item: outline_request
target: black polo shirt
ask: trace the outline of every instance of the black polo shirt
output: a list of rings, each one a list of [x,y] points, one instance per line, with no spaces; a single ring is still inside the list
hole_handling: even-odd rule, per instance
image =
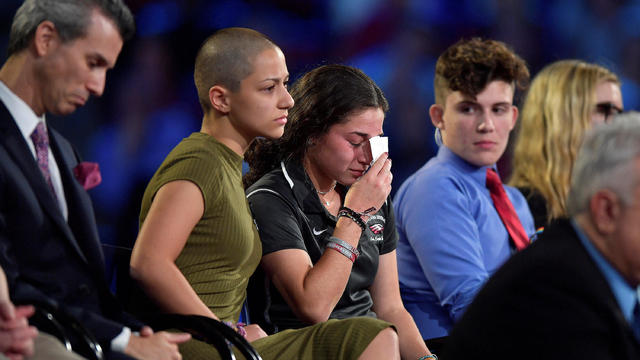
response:
[[[255,219],[263,246],[263,255],[286,249],[301,249],[308,253],[314,265],[325,251],[325,245],[335,229],[337,219],[327,211],[320,201],[311,181],[300,163],[296,161],[289,161],[264,176],[246,191],[252,213]],[[369,218],[359,241],[358,248],[360,255],[354,264],[345,290],[329,318],[345,318],[359,316],[376,316],[372,309],[372,299],[368,289],[372,285],[378,269],[379,256],[395,250],[398,236],[396,230],[390,196],[381,209]],[[298,320],[278,291],[259,271],[252,282],[249,297],[251,312],[251,321],[259,323],[265,330],[275,332],[290,328],[297,328],[309,325]]]

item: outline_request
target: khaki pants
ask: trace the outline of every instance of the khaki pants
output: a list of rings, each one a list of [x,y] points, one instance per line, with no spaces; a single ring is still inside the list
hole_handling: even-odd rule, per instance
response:
[[[81,360],[86,359],[72,352],[69,352],[59,340],[53,336],[42,332],[41,331],[34,340],[34,355],[26,359],[32,360]],[[0,360],[7,359],[5,356],[0,355]]]

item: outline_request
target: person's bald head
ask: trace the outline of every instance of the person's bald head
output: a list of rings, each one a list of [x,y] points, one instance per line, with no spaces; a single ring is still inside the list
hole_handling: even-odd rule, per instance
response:
[[[209,90],[217,84],[233,92],[239,89],[241,81],[253,72],[253,59],[265,50],[271,48],[279,48],[276,44],[262,33],[246,28],[233,27],[219,30],[205,40],[196,57],[194,75],[194,79],[200,103],[206,114],[212,107],[209,98]]]

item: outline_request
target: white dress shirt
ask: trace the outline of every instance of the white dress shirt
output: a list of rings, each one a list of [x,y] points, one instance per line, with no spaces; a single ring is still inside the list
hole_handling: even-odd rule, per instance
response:
[[[34,144],[31,139],[31,135],[39,122],[43,122],[46,129],[46,122],[44,114],[39,118],[30,107],[7,87],[1,80],[0,83],[0,99],[4,104],[14,119],[24,138],[35,160],[38,161]],[[58,165],[49,145],[48,152],[48,162],[51,179],[59,207],[65,220],[68,220],[68,210]]]

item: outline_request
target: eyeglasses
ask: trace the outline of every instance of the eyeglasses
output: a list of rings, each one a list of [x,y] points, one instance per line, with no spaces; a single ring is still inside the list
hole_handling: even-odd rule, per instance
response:
[[[623,110],[612,103],[608,102],[604,102],[606,103],[600,103],[596,104],[596,113],[598,113],[604,116],[604,121],[607,122],[615,115],[619,114],[623,112]]]

